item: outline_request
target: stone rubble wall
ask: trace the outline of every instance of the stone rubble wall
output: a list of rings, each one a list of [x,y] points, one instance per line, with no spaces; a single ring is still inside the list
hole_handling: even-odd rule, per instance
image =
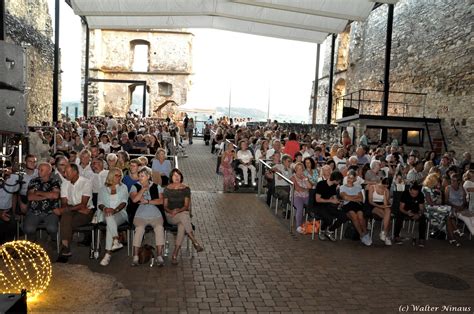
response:
[[[192,72],[192,44],[193,34],[186,32],[154,31],[150,32],[99,30],[92,30],[90,34],[90,78],[129,80],[146,80],[148,85],[150,110],[153,116],[159,116],[153,113],[159,106],[167,100],[173,100],[180,105],[186,103],[187,93],[190,87],[190,76]],[[89,88],[89,115],[96,115],[112,114],[123,117],[130,107],[130,100],[129,83],[90,83]],[[132,66],[134,57],[131,42],[136,40],[142,40],[149,43],[148,64],[148,71],[140,72],[132,72]],[[171,96],[160,95],[158,85],[161,81],[172,85],[173,92]]]
[[[473,87],[473,65],[472,58],[474,49],[472,2],[467,0],[428,1],[402,0],[395,4],[393,28],[390,79],[390,90],[395,91],[416,92],[427,93],[424,113],[426,117],[441,118],[444,132],[448,139],[448,148],[461,152],[467,150],[474,151],[474,140]],[[361,89],[383,89],[384,67],[387,5],[382,5],[371,13],[365,22],[353,22],[350,26],[349,58],[347,70],[334,76],[334,85],[342,78],[346,80],[346,94]],[[327,103],[328,78],[319,81],[317,123],[326,123]],[[323,76],[328,75],[329,69],[331,37],[329,36],[324,43],[326,47],[323,69]],[[413,110],[413,116],[422,116],[422,110]],[[336,54],[340,43],[340,35],[336,40]]]

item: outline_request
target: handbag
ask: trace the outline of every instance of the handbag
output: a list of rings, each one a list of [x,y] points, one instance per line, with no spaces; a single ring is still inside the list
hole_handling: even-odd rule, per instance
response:
[[[315,222],[314,220],[314,226],[313,228],[313,223],[312,221],[308,221],[304,223],[301,225],[302,233],[303,234],[312,234],[314,228],[314,233],[318,233],[320,228],[320,221],[316,220]]]

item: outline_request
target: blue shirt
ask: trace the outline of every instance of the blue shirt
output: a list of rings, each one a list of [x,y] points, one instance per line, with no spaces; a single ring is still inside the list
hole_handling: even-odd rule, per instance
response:
[[[161,212],[157,206],[152,204],[139,204],[135,217],[143,218],[145,219],[154,218],[158,218],[162,217]],[[146,200],[152,200],[149,189],[145,192],[144,191],[143,198]],[[161,194],[163,193],[163,188],[159,185],[157,185],[158,189],[158,193]],[[133,185],[130,191],[130,193],[134,192],[138,192],[136,187]],[[151,188],[151,183],[150,186]]]
[[[123,178],[122,182],[123,180],[123,182],[126,186],[129,192],[130,192],[132,186],[138,182],[138,180],[136,180],[132,179],[129,175],[127,175]]]
[[[152,170],[154,171],[161,172],[159,173],[163,176],[169,177],[169,175],[171,171],[171,162],[168,160],[164,160],[164,162],[162,163],[157,159],[153,159],[152,166]]]

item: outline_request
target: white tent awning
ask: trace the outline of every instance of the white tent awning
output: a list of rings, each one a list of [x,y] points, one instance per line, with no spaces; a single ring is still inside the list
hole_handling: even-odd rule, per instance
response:
[[[341,33],[350,20],[365,20],[370,13],[375,3],[369,0],[223,0],[75,0],[70,1],[75,14],[85,17],[91,29],[125,29],[142,30],[165,29],[200,28],[213,28],[265,36],[320,43],[331,33]]]

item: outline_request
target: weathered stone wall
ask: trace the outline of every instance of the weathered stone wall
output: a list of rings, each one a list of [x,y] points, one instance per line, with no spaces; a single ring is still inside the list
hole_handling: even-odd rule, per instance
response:
[[[40,125],[42,121],[52,121],[52,95],[53,73],[54,46],[50,38],[53,31],[51,25],[51,21],[46,0],[29,1],[25,0],[6,1],[6,14],[5,18],[6,34],[6,41],[11,42],[24,47],[26,56],[25,63],[26,68],[25,87],[26,110],[28,125]]]
[[[179,104],[185,104],[190,83],[189,81],[192,69],[192,34],[187,32],[154,31],[148,32],[97,30],[92,30],[90,36],[90,78],[129,80],[146,80],[148,86],[149,110],[155,117],[160,115],[154,112],[165,100],[173,100]],[[92,83],[89,88],[89,114],[98,115],[109,113],[114,115],[123,116],[130,108],[131,95],[129,87],[134,84],[102,83]],[[149,43],[148,58],[148,71],[138,72],[132,70],[134,53],[132,41],[140,40]],[[159,95],[159,82],[171,83],[173,92],[171,96]]]
[[[472,60],[474,44],[472,28],[473,24],[472,7],[471,1],[463,0],[429,1],[402,0],[395,5],[393,29],[390,78],[390,89],[394,91],[417,92],[426,93],[425,117],[440,117],[443,121],[443,128],[448,138],[449,148],[461,151],[468,149],[474,152],[474,124],[472,86],[473,88],[473,64]],[[384,65],[387,5],[383,5],[373,11],[365,22],[355,22],[351,24],[348,67],[346,72],[335,74],[334,85],[340,77],[346,79],[346,93],[364,89],[383,89]],[[318,99],[317,123],[324,123],[327,110],[327,99]],[[324,43],[326,50],[323,76],[329,73],[330,36]],[[327,77],[319,82],[319,95],[323,95],[327,89]],[[421,116],[423,111],[412,106],[410,113],[414,116]],[[451,124],[456,125],[458,135]],[[423,102],[415,98],[414,102]]]

